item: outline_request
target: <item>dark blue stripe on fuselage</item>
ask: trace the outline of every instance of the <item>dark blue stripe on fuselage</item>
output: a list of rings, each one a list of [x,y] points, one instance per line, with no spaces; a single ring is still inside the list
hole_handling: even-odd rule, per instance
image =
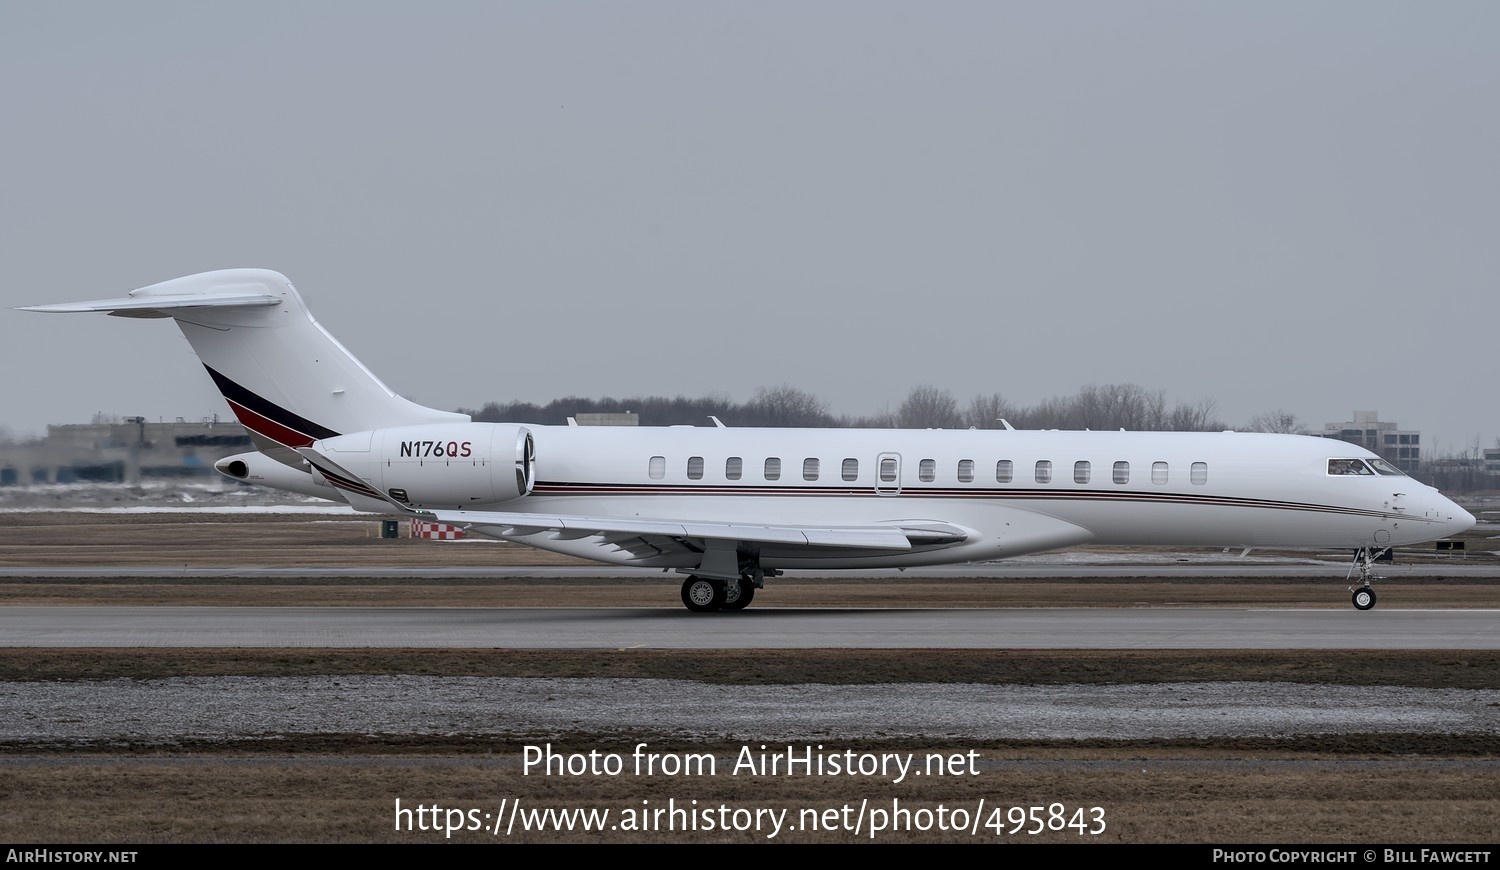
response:
[[[315,440],[337,437],[339,433],[297,415],[247,389],[205,364],[205,368],[224,397],[284,427],[298,431]]]

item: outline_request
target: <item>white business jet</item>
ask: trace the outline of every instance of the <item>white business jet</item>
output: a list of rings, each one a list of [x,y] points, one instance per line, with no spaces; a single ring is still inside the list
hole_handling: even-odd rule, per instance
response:
[[[235,269],[188,276],[135,290],[124,298],[28,308],[40,312],[103,312],[122,317],[174,319],[259,450],[223,459],[215,466],[229,477],[347,503],[357,510],[454,524],[474,533],[609,563],[670,569],[686,575],[681,598],[691,611],[742,610],[766,581],[787,569],[907,567],[993,560],[1084,544],[1336,549],[1354,551],[1360,581],[1350,587],[1355,608],[1375,606],[1372,565],[1389,548],[1437,540],[1473,527],[1474,516],[1365,449],[1323,438],[1272,434],[1072,431],[594,427],[475,423],[468,416],[419,406],[393,393],[316,321],[288,279],[271,270]]]

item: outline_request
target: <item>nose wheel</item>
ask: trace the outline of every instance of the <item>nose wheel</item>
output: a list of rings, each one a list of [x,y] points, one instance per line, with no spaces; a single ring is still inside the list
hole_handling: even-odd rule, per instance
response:
[[[1376,605],[1377,597],[1371,585],[1372,580],[1384,579],[1373,571],[1373,564],[1390,548],[1363,548],[1355,552],[1354,561],[1349,572],[1351,576],[1357,567],[1360,576],[1358,584],[1350,586],[1353,607],[1361,611],[1368,611]]]

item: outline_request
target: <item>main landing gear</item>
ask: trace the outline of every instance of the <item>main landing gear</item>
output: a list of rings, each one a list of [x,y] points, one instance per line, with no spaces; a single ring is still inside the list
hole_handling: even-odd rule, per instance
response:
[[[692,612],[736,611],[745,609],[753,600],[756,590],[760,586],[755,575],[746,573],[737,580],[728,581],[694,575],[688,577],[682,584],[681,597],[685,606]]]
[[[1351,577],[1356,567],[1360,575],[1359,583],[1349,587],[1354,607],[1359,610],[1364,611],[1372,609],[1376,605],[1377,597],[1370,581],[1384,579],[1373,571],[1373,564],[1384,555],[1390,548],[1362,548],[1356,552],[1349,573]]]

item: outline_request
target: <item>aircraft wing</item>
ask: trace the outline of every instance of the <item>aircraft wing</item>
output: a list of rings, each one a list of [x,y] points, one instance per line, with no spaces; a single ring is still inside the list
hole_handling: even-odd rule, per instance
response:
[[[947,523],[914,520],[872,525],[819,527],[795,525],[764,525],[630,517],[578,516],[505,511],[419,510],[393,500],[312,447],[298,450],[357,511],[399,515],[460,526],[486,536],[507,539],[546,533],[554,539],[599,538],[601,543],[645,555],[667,551],[702,552],[710,541],[841,549],[903,551],[918,546],[956,543],[966,540],[970,531]]]
[[[512,538],[547,532],[556,539],[600,537],[603,542],[626,546],[633,539],[682,543],[684,549],[697,549],[687,543],[693,539],[815,547],[888,550],[910,550],[914,545],[958,542],[967,539],[966,530],[946,524],[930,523],[829,527],[786,525],[765,525],[629,518],[554,515],[502,512],[444,511],[412,511],[418,518],[465,527],[491,537]]]

